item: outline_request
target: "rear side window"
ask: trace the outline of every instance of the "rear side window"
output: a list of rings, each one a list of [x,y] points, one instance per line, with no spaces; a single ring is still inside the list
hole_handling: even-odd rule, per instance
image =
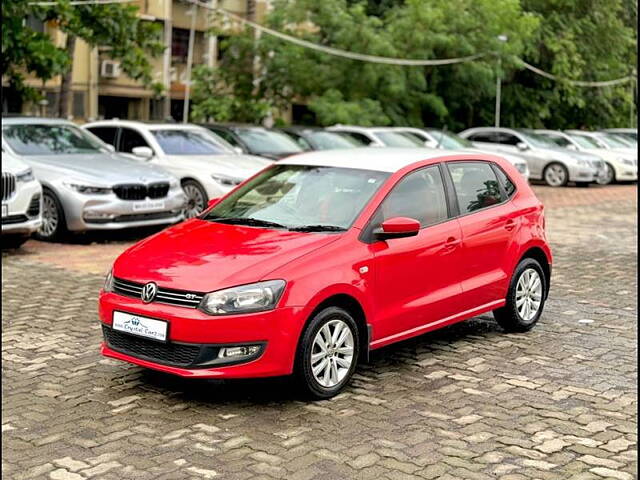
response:
[[[379,211],[377,220],[381,222],[394,217],[408,217],[419,221],[422,227],[438,223],[448,218],[447,206],[444,187],[441,174],[438,166],[431,166],[411,173],[399,181],[383,202]]]
[[[501,203],[504,199],[502,195],[496,174],[490,164],[485,162],[449,162],[447,165],[453,181],[461,215],[482,209],[494,205]]]
[[[115,147],[116,141],[117,127],[91,127],[93,128],[88,128],[88,130],[102,140],[102,141]]]
[[[511,180],[508,176],[500,167],[496,166],[495,169],[499,180],[503,187],[508,198],[512,197],[516,190],[515,184]]]

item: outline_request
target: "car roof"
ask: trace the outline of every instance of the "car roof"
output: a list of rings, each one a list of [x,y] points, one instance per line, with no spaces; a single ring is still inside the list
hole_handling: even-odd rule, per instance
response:
[[[164,130],[201,129],[205,127],[189,123],[183,123],[161,122],[163,121],[155,122],[142,121],[128,120],[111,119],[107,120],[102,120],[93,122],[89,122],[82,126],[87,127],[112,126],[145,128],[151,130],[163,129]]]
[[[319,166],[346,168],[354,168],[366,170],[372,170],[393,173],[405,167],[418,162],[430,160],[446,159],[457,156],[461,159],[479,160],[479,153],[465,151],[449,150],[445,151],[433,149],[421,148],[362,147],[358,148],[313,151],[293,155],[279,161],[277,164]],[[495,157],[489,154],[480,154],[482,157]]]
[[[51,118],[31,116],[2,116],[2,123],[5,125],[29,125],[56,124],[77,125],[72,122],[67,120],[56,118]]]

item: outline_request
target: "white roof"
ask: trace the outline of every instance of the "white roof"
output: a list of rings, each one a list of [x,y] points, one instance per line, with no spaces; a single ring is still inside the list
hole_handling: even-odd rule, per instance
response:
[[[407,166],[417,162],[460,155],[470,159],[478,159],[478,153],[468,151],[448,150],[444,151],[424,148],[363,147],[348,149],[323,150],[297,154],[285,158],[277,162],[277,164],[321,166],[362,169],[380,171],[393,173]]]
[[[206,130],[205,128],[197,125],[186,123],[170,123],[158,122],[156,123],[152,122],[129,120],[110,119],[108,120],[104,120],[89,122],[83,125],[85,127],[110,126],[135,127],[150,130],[182,130],[187,129]]]

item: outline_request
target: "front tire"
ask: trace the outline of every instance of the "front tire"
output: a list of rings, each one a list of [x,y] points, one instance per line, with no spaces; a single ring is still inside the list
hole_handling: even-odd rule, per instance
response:
[[[562,163],[553,162],[545,167],[543,174],[543,178],[545,182],[548,186],[555,187],[559,187],[566,186],[569,180],[569,174],[567,169]]]
[[[542,313],[546,299],[547,288],[545,275],[539,262],[532,258],[525,258],[519,263],[514,272],[507,295],[505,306],[493,311],[494,317],[500,326],[508,332],[525,332],[531,329],[536,324]]]
[[[615,170],[609,163],[605,162],[605,172],[603,176],[598,176],[597,183],[601,185],[607,185],[616,182],[615,174]]]
[[[186,180],[182,183],[182,187],[187,197],[187,205],[184,211],[185,220],[186,219],[194,218],[207,207],[208,197],[203,187],[197,182],[193,180]]]
[[[66,220],[63,208],[56,196],[52,191],[47,189],[43,191],[43,200],[42,223],[35,235],[37,239],[45,241],[53,241],[60,240],[68,235],[68,230],[66,224]]]
[[[338,307],[328,307],[317,313],[307,325],[301,337],[296,360],[296,374],[298,382],[305,393],[315,399],[325,399],[330,398],[340,393],[350,380],[355,370],[359,353],[359,337],[356,322],[348,312]]]

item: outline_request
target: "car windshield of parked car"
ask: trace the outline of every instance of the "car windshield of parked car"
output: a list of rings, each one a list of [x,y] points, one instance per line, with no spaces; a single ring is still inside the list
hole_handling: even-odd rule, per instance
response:
[[[268,169],[234,191],[204,215],[203,219],[218,222],[270,228],[280,228],[302,231],[343,231],[348,229],[373,195],[385,181],[389,177],[389,173],[358,169],[317,166],[283,165],[279,164]]]
[[[217,155],[235,153],[233,149],[217,141],[208,131],[168,129],[153,129],[151,132],[165,154],[170,155]]]
[[[519,131],[519,134],[527,140],[533,147],[542,148],[558,148],[558,145],[546,137],[542,135],[532,131],[526,130],[527,131]]]
[[[435,140],[445,149],[456,149],[473,148],[473,144],[469,141],[457,135],[450,132],[445,132],[441,130],[429,129],[428,131]]]
[[[571,139],[583,148],[590,149],[598,149],[603,148],[598,142],[591,138],[583,135],[569,135]]]
[[[325,131],[312,131],[307,134],[309,138],[316,148],[320,150],[325,150],[362,147],[362,145],[354,139],[334,133]]]
[[[610,148],[631,148],[631,145],[627,142],[623,140],[617,138],[612,135],[608,134],[599,134],[597,138],[604,143]]]
[[[374,132],[374,133],[386,146],[391,147],[408,147],[406,148],[424,147],[424,143],[419,140],[414,136],[405,135],[405,134],[397,132],[379,130]]]
[[[26,156],[39,155],[80,154],[109,152],[107,147],[91,134],[72,125],[57,124],[15,124],[3,126],[2,132],[4,139],[17,154]]]
[[[251,152],[266,154],[293,153],[302,152],[303,150],[296,142],[287,135],[277,132],[258,129],[238,129],[237,134],[246,145]]]

